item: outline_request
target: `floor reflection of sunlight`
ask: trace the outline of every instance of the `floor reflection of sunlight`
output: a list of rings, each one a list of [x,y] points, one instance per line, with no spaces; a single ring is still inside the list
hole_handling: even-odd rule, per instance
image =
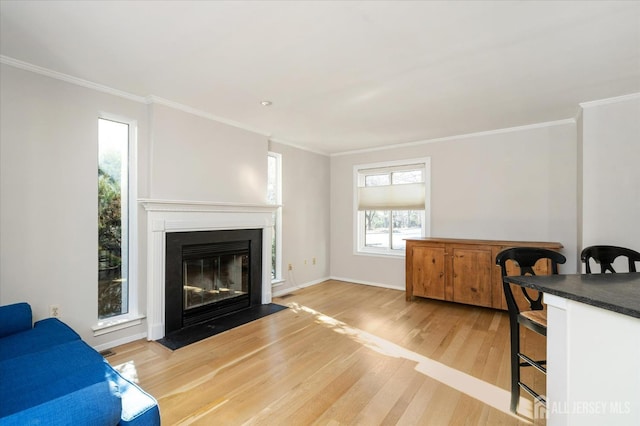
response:
[[[295,312],[303,312],[313,315],[317,322],[340,334],[345,335],[366,347],[385,356],[410,360],[416,362],[415,370],[490,406],[514,417],[523,422],[528,422],[523,416],[532,418],[532,403],[524,398],[520,400],[519,409],[522,415],[515,415],[509,411],[510,395],[508,391],[407,349],[367,332],[351,327],[345,323],[307,307],[294,302],[287,305]]]

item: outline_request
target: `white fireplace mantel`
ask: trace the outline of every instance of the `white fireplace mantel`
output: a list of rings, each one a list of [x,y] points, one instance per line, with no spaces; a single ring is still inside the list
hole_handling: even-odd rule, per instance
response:
[[[147,214],[147,336],[148,340],[156,340],[165,336],[165,303],[165,255],[166,233],[171,232],[200,231],[244,229],[263,229],[262,265],[271,265],[271,243],[273,228],[273,212],[280,206],[267,204],[249,204],[147,199],[139,199],[139,203],[143,206]],[[263,267],[262,276],[262,304],[271,303],[271,275],[268,267]]]

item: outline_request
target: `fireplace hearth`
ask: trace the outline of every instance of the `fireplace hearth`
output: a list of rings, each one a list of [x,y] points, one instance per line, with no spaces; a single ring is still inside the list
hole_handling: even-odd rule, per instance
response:
[[[262,229],[241,229],[235,230],[197,231],[191,232],[175,232],[166,234],[165,287],[165,333],[171,333],[198,324],[211,321],[232,314],[236,314],[261,304],[262,296]]]

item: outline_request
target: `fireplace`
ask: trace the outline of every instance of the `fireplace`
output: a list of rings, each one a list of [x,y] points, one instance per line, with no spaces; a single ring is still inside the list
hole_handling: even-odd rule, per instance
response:
[[[165,302],[167,298],[175,298],[175,294],[170,295],[166,294],[166,278],[167,268],[165,263],[167,247],[166,242],[174,234],[185,234],[194,232],[252,230],[262,232],[261,254],[251,258],[261,259],[261,265],[270,265],[271,253],[271,238],[273,230],[273,213],[278,206],[263,204],[218,203],[213,202],[143,199],[139,201],[146,213],[147,230],[146,235],[147,267],[146,309],[147,340],[159,340],[165,336],[165,323],[167,319]],[[260,269],[252,269],[252,275],[257,274],[261,279],[250,279],[252,285],[260,282],[261,291],[252,293],[250,297],[264,305],[271,303],[271,283],[270,268],[266,266]],[[182,302],[182,290],[178,290]],[[252,249],[260,250],[252,244]],[[255,246],[261,246],[257,242]]]
[[[261,304],[262,276],[262,229],[243,229],[231,230],[180,232],[169,233],[166,237],[165,284],[165,333],[170,333],[192,325],[215,319],[233,313],[237,313],[257,305]]]

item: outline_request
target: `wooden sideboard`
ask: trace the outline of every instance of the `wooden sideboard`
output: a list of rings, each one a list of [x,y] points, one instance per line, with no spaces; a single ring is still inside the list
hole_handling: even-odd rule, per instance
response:
[[[419,238],[406,240],[406,299],[410,300],[415,296],[507,310],[503,294],[502,281],[500,269],[495,263],[496,254],[507,248],[524,246],[545,248],[558,251],[563,245],[556,242],[537,242],[478,240],[443,238]],[[536,274],[543,275],[548,273],[549,264],[541,261],[535,268]]]

